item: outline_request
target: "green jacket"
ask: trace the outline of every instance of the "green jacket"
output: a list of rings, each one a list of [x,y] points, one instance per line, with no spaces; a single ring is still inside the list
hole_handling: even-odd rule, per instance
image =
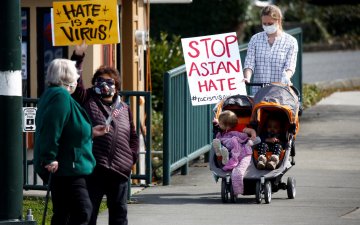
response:
[[[45,90],[38,103],[36,117],[35,147],[34,152],[34,161],[35,171],[41,174],[46,174],[44,166],[56,160],[58,161],[59,167],[55,175],[60,176],[72,176],[87,175],[91,173],[95,166],[95,159],[92,153],[92,128],[90,120],[86,112],[71,96],[68,91],[61,87],[51,86]]]

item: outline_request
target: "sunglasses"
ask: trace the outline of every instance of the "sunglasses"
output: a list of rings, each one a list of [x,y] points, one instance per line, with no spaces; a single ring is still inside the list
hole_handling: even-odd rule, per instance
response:
[[[110,78],[111,79],[106,79],[101,77],[97,77],[95,81],[97,83],[101,83],[105,82],[105,83],[114,85],[115,83],[114,79]]]

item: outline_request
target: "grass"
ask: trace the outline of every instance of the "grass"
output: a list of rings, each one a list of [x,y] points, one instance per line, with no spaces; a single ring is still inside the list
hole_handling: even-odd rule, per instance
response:
[[[27,210],[30,209],[32,210],[32,213],[35,221],[37,221],[37,224],[42,224],[42,220],[45,206],[45,197],[34,197],[24,196],[23,201],[23,218],[25,218],[27,213]],[[46,219],[45,223],[46,225],[50,225],[52,214],[52,205],[51,198],[48,203],[48,206]],[[102,212],[107,209],[106,202],[104,200],[100,206],[100,212]]]
[[[38,224],[41,224],[44,210],[45,204],[45,198],[43,197],[29,197],[27,196],[23,198],[23,213],[24,217],[22,218],[25,218],[28,209],[31,209],[34,217],[34,220],[37,221]],[[45,225],[46,224],[50,224],[50,222],[52,214],[52,203],[50,199],[48,206],[46,221]]]
[[[330,95],[335,92],[352,91],[360,91],[360,86],[358,87],[351,87],[337,88],[321,89],[319,88],[315,85],[304,84],[303,87],[302,105],[305,109],[310,107],[314,105],[322,99],[329,96]]]

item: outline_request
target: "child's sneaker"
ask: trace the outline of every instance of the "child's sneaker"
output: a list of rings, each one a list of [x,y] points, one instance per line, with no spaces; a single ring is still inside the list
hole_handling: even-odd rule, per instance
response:
[[[222,160],[222,164],[225,165],[226,165],[229,160],[229,152],[227,148],[223,146],[221,149]]]
[[[267,160],[265,156],[264,155],[260,155],[258,158],[257,169],[261,170],[265,169],[266,162]]]
[[[218,156],[218,157],[222,155],[221,152],[221,146],[222,148],[221,144],[221,141],[218,139],[214,139],[212,145],[214,149],[216,156]]]
[[[279,162],[279,156],[275,155],[272,155],[266,165],[266,168],[272,170],[274,170]]]

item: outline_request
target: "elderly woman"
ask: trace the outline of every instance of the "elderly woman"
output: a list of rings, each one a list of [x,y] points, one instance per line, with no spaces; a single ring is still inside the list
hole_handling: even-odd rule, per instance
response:
[[[244,64],[244,81],[248,83],[253,75],[253,83],[267,83],[280,82],[288,85],[292,84],[290,80],[295,71],[298,49],[298,44],[296,39],[283,31],[282,24],[283,17],[279,8],[274,5],[270,5],[263,8],[261,12],[261,18],[263,31],[253,35],[248,45],[247,55]],[[253,96],[260,87],[255,86],[251,88]]]
[[[50,189],[52,194],[53,210],[52,225],[81,224],[88,224],[92,210],[92,206],[87,189],[85,177],[93,171],[95,164],[95,159],[92,153],[92,137],[106,134],[106,129],[104,125],[100,125],[92,128],[89,117],[85,111],[70,95],[75,90],[79,76],[74,62],[66,59],[55,59],[50,63],[47,73],[46,79],[48,87],[42,95],[38,103],[38,107],[36,117],[36,125],[34,159],[35,171],[45,178],[49,173],[53,173],[50,185]]]

